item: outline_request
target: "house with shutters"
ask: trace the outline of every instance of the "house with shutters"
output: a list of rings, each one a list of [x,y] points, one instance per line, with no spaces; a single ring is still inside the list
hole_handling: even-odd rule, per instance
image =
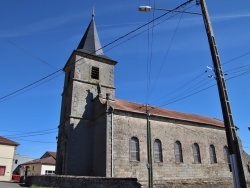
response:
[[[5,138],[1,136],[0,137],[0,181],[10,181],[12,178],[12,170],[14,163],[14,158],[16,151],[16,147],[20,144],[16,142],[9,139]]]
[[[64,68],[65,76],[64,86],[62,94],[62,100],[60,121],[58,135],[56,170],[56,174],[82,176],[121,177],[136,177],[142,185],[147,185],[149,164],[148,161],[148,152],[152,157],[152,164],[154,185],[165,185],[166,182],[178,185],[182,183],[191,184],[199,182],[216,185],[219,182],[223,182],[226,187],[232,182],[232,175],[230,171],[228,157],[228,149],[224,124],[222,121],[213,118],[179,112],[161,108],[154,106],[147,106],[135,102],[127,101],[115,98],[114,72],[116,61],[104,55],[97,31],[93,15],[85,33],[78,46],[71,54]],[[151,136],[149,140],[147,134],[147,127],[148,123],[150,127]]]

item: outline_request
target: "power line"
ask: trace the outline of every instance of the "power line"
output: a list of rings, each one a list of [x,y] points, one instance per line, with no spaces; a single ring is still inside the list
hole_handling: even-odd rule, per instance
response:
[[[9,43],[16,47],[20,50],[24,52],[34,58],[38,60],[38,61],[43,63],[44,64],[45,64],[50,67],[54,69],[58,69],[52,65],[48,63],[42,59],[34,55],[30,52],[18,45],[6,38],[1,38],[3,39]]]
[[[0,98],[0,100],[4,99],[21,91],[23,91],[23,90],[32,86],[50,77],[63,70],[61,69],[60,69],[56,71],[38,80],[32,83],[25,86],[24,87],[17,90],[4,96]]]
[[[4,135],[4,137],[13,136],[17,136],[25,134],[39,133],[49,131],[59,129],[57,128],[54,128],[50,129],[40,130],[29,132],[22,132],[18,131],[19,133],[18,134]],[[4,130],[0,130],[1,131],[5,131],[6,133],[6,131],[10,132],[14,132],[12,131]]]
[[[158,103],[156,102],[160,101],[165,98],[175,93],[185,87],[190,84],[194,81],[196,80],[205,74],[207,71],[203,72],[202,74],[200,74],[194,78],[190,81],[189,81],[181,86],[175,90],[171,92],[157,100],[152,103]]]
[[[51,134],[58,133],[58,131],[55,131],[51,132],[40,133],[32,134],[28,135],[30,134],[26,135],[20,136],[8,136],[7,138],[15,139],[19,138],[28,137],[38,136],[42,135],[46,135]]]
[[[44,81],[44,82],[38,84],[32,87],[27,89],[28,90],[25,90],[20,93],[20,92],[15,95],[13,94],[8,97],[5,98],[7,99],[0,101],[0,103],[1,103],[10,99],[17,96],[22,94],[26,92],[39,86],[52,80],[53,79],[54,79],[59,76],[63,74],[61,72],[60,74],[53,77],[49,79]]]
[[[52,142],[40,141],[30,140],[22,139],[18,138],[17,140],[26,141],[27,142],[40,143],[52,144],[56,144],[56,142]]]
[[[162,15],[139,27],[124,35],[111,42],[107,44],[101,48],[96,50],[97,51],[101,49],[105,48],[114,43],[122,39],[131,34],[148,25],[156,20],[157,20],[163,17],[168,14],[170,13],[168,12]],[[42,81],[43,80],[44,80],[57,73],[63,70],[63,68],[61,68],[54,72],[28,85],[4,96],[0,98],[0,100],[4,99],[17,93]],[[72,64],[67,65],[67,67],[70,66],[72,66],[77,62],[85,58],[81,58]],[[175,14],[176,15],[170,17],[169,19],[173,17],[178,14],[179,13]],[[96,52],[92,52],[92,54],[94,53]],[[143,33],[142,31],[140,34]],[[136,36],[131,37],[133,38]],[[111,47],[109,50],[112,49]],[[131,39],[130,37],[129,41]]]
[[[250,54],[250,50],[249,52],[247,52],[237,57],[225,62],[226,63],[222,63],[222,65],[224,65],[234,61],[240,58]]]
[[[172,37],[170,43],[168,47],[162,63],[159,70],[155,81],[154,82],[153,86],[149,94],[150,97],[150,95],[154,89],[156,83],[163,69],[163,66],[169,53],[171,47],[173,42],[178,29],[183,15],[183,12],[181,12],[177,14],[181,14],[180,18],[178,22]],[[183,11],[187,10],[193,7],[193,6],[190,7],[183,10]]]
[[[216,86],[216,84],[212,84],[214,85],[211,85],[207,87],[197,91],[188,95],[178,98],[177,99],[164,104],[159,106],[160,107],[166,106],[168,105],[179,101],[192,96],[204,91],[212,87]],[[238,75],[231,77],[225,80],[227,81],[233,79],[237,77],[242,76],[246,74],[249,74],[250,73],[250,69],[249,71],[247,71]]]

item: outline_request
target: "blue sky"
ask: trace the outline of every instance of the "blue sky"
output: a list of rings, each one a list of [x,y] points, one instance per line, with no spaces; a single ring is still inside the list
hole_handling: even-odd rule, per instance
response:
[[[102,46],[109,43],[164,13],[160,11],[154,11],[147,13],[137,11],[138,5],[149,5],[159,8],[171,9],[186,1],[175,0],[163,1],[147,1],[139,0],[117,1],[77,0],[71,1],[63,0],[28,0],[22,1],[14,0],[0,2],[0,47],[1,51],[0,88],[0,134],[20,143],[17,149],[17,153],[35,158],[39,157],[46,151],[56,151],[56,139],[60,116],[61,96],[64,78],[64,74],[60,72],[12,95],[8,95],[56,71],[64,66],[73,50],[76,48],[90,21],[93,7],[95,4],[95,20]],[[103,49],[105,54],[118,62],[115,71],[116,98],[152,105],[183,112],[202,115],[222,119],[221,111],[217,89],[215,79],[209,75],[213,76],[213,71],[207,70],[207,66],[212,67],[212,63],[202,17],[198,15],[182,14],[170,14],[150,25],[153,29],[146,27]],[[235,124],[240,128],[239,133],[245,150],[250,153],[249,132],[247,128],[250,124],[249,108],[250,104],[250,89],[249,85],[250,75],[250,2],[246,0],[235,1],[231,0],[206,0],[213,27],[219,53],[227,81],[227,87]],[[189,11],[200,12],[200,7],[195,5],[195,1],[185,7]]]

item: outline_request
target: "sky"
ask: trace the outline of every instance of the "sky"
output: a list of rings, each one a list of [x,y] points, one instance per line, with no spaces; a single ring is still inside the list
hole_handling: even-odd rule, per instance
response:
[[[0,2],[0,57],[1,61],[0,78],[0,135],[20,143],[15,153],[33,158],[39,158],[47,151],[56,151],[56,139],[60,117],[61,99],[61,94],[63,90],[64,74],[60,69],[64,66],[72,52],[78,45],[91,19],[93,6],[95,9],[95,21],[102,46],[106,46],[103,50],[106,56],[118,62],[115,68],[115,76],[116,98],[192,114],[196,114],[223,120],[222,116],[220,102],[213,70],[206,67],[213,67],[203,20],[201,15],[178,13],[170,13],[140,29],[139,27],[164,14],[164,11],[138,12],[138,5],[149,5],[156,8],[172,9],[185,2],[180,0],[156,1],[137,0],[117,1],[77,0],[35,0],[9,0]],[[249,108],[250,104],[250,89],[249,85],[250,73],[250,0],[234,0],[206,0],[207,5],[225,77],[234,123],[239,129],[238,133],[245,151],[250,154],[249,130],[250,122]],[[201,13],[200,7],[193,2],[177,10]]]

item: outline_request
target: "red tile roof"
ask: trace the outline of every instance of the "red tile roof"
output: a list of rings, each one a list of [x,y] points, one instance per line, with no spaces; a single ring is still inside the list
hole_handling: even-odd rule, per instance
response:
[[[0,144],[8,145],[17,146],[20,144],[9,139],[5,138],[1,136],[0,137]]]
[[[183,113],[165,109],[157,107],[153,107],[152,106],[148,107],[150,115],[159,116],[172,119],[181,120],[185,121],[198,123],[216,126],[223,127],[224,127],[224,122],[220,120],[212,118],[202,116],[191,114]],[[126,101],[118,99],[115,99],[115,101],[110,103],[111,107],[115,108],[113,109],[129,112],[133,112],[138,113],[145,114],[146,110],[146,109],[145,105],[137,103],[131,102]]]

